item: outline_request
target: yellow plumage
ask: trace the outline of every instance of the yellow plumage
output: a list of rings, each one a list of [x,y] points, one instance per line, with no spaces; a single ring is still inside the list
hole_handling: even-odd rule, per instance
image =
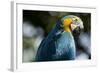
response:
[[[71,32],[71,29],[69,27],[72,22],[72,19],[70,18],[66,18],[66,20],[65,18],[63,22],[64,26],[64,31],[69,32]]]

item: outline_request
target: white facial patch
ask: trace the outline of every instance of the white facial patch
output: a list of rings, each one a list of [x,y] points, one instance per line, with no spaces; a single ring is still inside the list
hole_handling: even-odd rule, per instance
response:
[[[80,29],[84,29],[83,22],[79,17],[75,16],[74,15],[72,19],[73,21],[71,25],[72,32],[75,28],[80,27]]]
[[[71,24],[71,29],[72,31],[79,26],[77,25]]]

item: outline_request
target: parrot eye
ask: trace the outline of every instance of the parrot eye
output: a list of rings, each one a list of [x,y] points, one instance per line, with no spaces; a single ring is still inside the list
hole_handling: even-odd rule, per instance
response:
[[[75,24],[78,22],[78,19],[74,19],[72,23]]]

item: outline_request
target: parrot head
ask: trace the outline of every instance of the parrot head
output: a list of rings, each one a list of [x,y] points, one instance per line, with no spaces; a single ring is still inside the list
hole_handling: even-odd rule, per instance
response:
[[[61,22],[62,22],[61,26],[65,32],[72,32],[78,35],[79,35],[81,30],[84,29],[83,22],[80,18],[74,15],[70,15],[66,16],[65,15],[62,19],[61,17]]]

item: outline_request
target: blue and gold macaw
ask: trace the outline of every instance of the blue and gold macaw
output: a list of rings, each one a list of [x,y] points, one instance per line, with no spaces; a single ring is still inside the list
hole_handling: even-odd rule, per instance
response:
[[[79,30],[85,28],[83,27],[83,23],[82,20],[78,17],[73,15],[70,15],[62,17],[60,20],[58,20],[54,28],[53,29],[48,35],[41,43],[38,49],[36,56],[36,61],[54,61],[58,60],[56,61],[61,60],[74,60],[76,56],[76,49],[74,39],[72,33],[74,31],[79,33]]]

